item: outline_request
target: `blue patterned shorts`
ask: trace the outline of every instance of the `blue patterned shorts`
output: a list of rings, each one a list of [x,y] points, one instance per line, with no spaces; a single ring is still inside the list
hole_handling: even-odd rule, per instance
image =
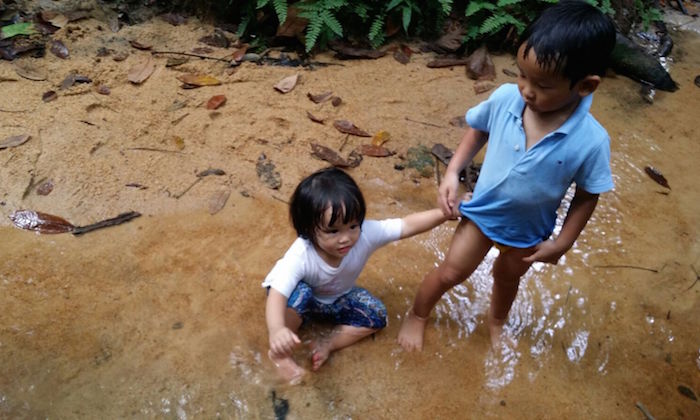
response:
[[[387,312],[383,303],[364,288],[354,287],[347,293],[330,304],[324,304],[314,298],[311,287],[306,282],[299,282],[288,300],[287,307],[291,308],[297,312],[305,323],[312,320],[329,322],[338,325],[346,325],[376,329],[385,328],[387,321]]]

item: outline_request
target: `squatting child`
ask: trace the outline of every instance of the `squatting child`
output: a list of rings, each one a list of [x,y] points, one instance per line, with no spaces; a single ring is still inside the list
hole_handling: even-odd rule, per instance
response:
[[[320,340],[312,344],[312,369],[317,371],[333,351],[344,348],[385,327],[387,320],[385,305],[368,291],[355,285],[357,279],[371,254],[383,245],[427,231],[448,219],[439,208],[408,215],[400,219],[365,220],[366,206],[362,193],[355,181],[344,171],[332,167],[317,171],[300,182],[291,197],[290,216],[298,237],[265,278],[263,286],[268,288],[266,315],[270,348],[268,355],[283,378],[292,383],[297,382],[305,372],[292,358],[292,352],[300,343],[297,332],[302,323],[310,321],[325,321],[334,324],[334,329],[328,340]]]
[[[523,33],[517,53],[519,72],[517,84],[505,84],[493,92],[487,100],[468,110],[466,120],[469,126],[449,164],[439,190],[438,202],[445,215],[459,213],[462,217],[443,262],[425,277],[419,287],[412,307],[404,318],[398,337],[399,344],[407,350],[422,350],[427,317],[444,293],[470,276],[494,245],[500,252],[493,265],[493,288],[487,320],[493,346],[499,345],[504,324],[516,295],[521,277],[535,261],[555,264],[572,246],[594,211],[600,194],[613,188],[610,166],[609,135],[589,112],[593,93],[599,85],[615,42],[615,28],[608,17],[586,2],[565,0],[545,10]],[[486,156],[471,199],[458,201],[458,175],[487,142]],[[552,239],[558,208],[571,183],[575,183],[575,192],[560,233]]]

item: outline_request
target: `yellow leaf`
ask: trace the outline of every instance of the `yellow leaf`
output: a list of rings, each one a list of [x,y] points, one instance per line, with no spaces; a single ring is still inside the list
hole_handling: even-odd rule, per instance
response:
[[[200,86],[211,86],[220,85],[221,83],[219,80],[211,76],[207,75],[183,74],[185,75],[178,76],[177,79],[182,82],[189,85]]]
[[[382,131],[377,132],[374,136],[371,143],[374,146],[381,146],[385,143],[390,140],[390,134],[386,131],[382,130]]]

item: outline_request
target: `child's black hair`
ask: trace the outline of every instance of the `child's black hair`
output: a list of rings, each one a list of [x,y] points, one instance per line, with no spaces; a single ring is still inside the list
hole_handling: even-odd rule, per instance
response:
[[[365,200],[360,189],[352,177],[342,170],[334,167],[330,167],[318,171],[310,175],[300,182],[292,196],[290,206],[290,216],[294,227],[299,237],[309,240],[316,245],[316,237],[315,232],[317,228],[324,226],[324,213],[327,208],[331,207],[332,213],[329,225],[333,225],[341,217],[344,224],[354,219],[361,225],[365,218],[366,210]]]
[[[613,21],[594,6],[582,0],[564,0],[544,10],[536,20],[527,27],[520,38],[520,46],[525,42],[524,57],[528,55],[530,49],[534,49],[537,63],[546,69],[552,66],[553,71],[560,73],[571,81],[571,86],[589,75],[603,76],[607,67],[610,54],[615,45],[616,31]]]

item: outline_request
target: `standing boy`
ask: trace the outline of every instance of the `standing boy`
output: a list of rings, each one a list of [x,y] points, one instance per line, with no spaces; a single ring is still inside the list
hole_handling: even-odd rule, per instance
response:
[[[425,323],[432,309],[444,293],[471,275],[493,245],[501,251],[493,264],[494,283],[487,319],[493,346],[498,344],[505,321],[516,295],[521,277],[535,261],[555,264],[572,246],[595,209],[599,194],[613,189],[610,165],[609,135],[589,112],[593,93],[599,85],[615,42],[615,30],[612,21],[597,9],[584,1],[565,0],[547,9],[524,31],[517,54],[518,83],[502,85],[486,100],[467,112],[466,117],[469,126],[448,166],[439,190],[438,202],[445,215],[456,214],[462,216],[445,259],[438,268],[427,274],[419,287],[413,306],[404,319],[397,340],[407,350],[422,350]],[[458,175],[488,141],[488,147],[480,175],[471,200],[458,202]],[[571,183],[576,183],[576,191],[560,233],[556,238],[550,238],[555,225],[557,210]]]

